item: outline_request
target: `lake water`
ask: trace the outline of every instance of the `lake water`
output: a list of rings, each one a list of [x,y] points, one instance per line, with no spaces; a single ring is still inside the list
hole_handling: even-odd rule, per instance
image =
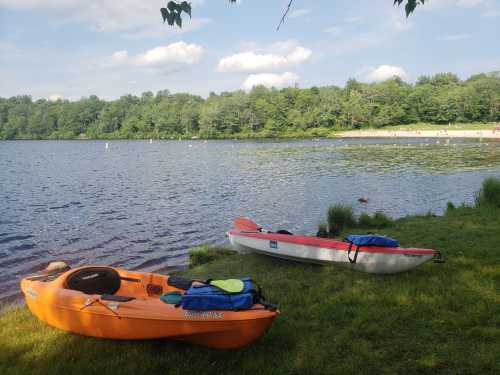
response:
[[[485,176],[500,176],[500,142],[459,141],[413,140],[359,140],[258,141],[147,141],[110,141],[108,150],[104,141],[28,141],[0,142],[0,301],[19,296],[18,284],[21,277],[39,270],[52,260],[65,260],[73,266],[91,263],[125,267],[130,269],[165,272],[186,265],[188,249],[202,243],[222,244],[234,218],[240,215],[249,216],[266,227],[314,234],[329,204],[336,202],[351,204],[356,213],[381,210],[394,217],[430,211],[441,214],[447,201],[471,203]],[[356,202],[360,196],[370,197],[368,205]]]

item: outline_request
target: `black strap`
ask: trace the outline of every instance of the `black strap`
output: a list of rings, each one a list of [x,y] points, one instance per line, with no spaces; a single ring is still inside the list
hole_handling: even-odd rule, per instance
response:
[[[116,295],[103,294],[102,296],[101,294],[101,300],[108,301],[123,302],[127,302],[135,299],[135,297],[122,296]]]
[[[120,279],[124,281],[134,282],[138,282],[142,281],[140,279],[128,277],[120,276]]]
[[[354,257],[355,258],[351,259],[350,254],[352,250],[353,243],[351,242],[350,242],[348,250],[348,258],[351,264],[355,264],[357,261],[357,257],[359,252],[360,246],[358,245],[356,245],[355,254],[354,252]]]

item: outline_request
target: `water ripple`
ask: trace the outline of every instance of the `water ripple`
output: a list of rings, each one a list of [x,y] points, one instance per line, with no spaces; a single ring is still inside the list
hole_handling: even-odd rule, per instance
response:
[[[500,175],[500,142],[454,141],[438,144],[431,140],[346,140],[293,141],[288,140],[188,142],[166,141],[150,142],[136,141],[112,141],[112,147],[106,152],[103,141],[32,141],[0,142],[0,300],[18,297],[20,277],[42,270],[49,261],[61,259],[75,266],[91,263],[98,263],[140,270],[167,272],[186,267],[189,248],[205,243],[216,244],[227,243],[225,234],[235,216],[250,216],[267,227],[288,229],[294,232],[314,233],[317,225],[323,219],[326,207],[333,202],[344,202],[352,205],[356,213],[382,210],[393,216],[432,211],[440,213],[448,201],[455,203],[472,202],[483,177]],[[366,205],[357,202],[357,198],[366,195],[371,199]]]

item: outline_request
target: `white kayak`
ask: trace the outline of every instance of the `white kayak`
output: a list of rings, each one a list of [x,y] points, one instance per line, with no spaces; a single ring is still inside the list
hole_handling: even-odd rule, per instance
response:
[[[233,229],[226,233],[234,249],[241,253],[247,253],[252,252],[280,258],[312,263],[340,265],[358,271],[379,274],[389,274],[398,273],[412,269],[432,259],[442,263],[440,251],[430,249],[372,246],[357,246],[345,241],[333,239],[310,236],[293,235],[282,231],[275,233],[264,230],[248,218],[236,218]]]

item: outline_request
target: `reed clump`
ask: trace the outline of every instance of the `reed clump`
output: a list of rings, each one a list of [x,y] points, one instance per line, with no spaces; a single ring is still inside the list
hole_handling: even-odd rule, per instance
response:
[[[489,177],[485,179],[482,184],[482,187],[476,195],[475,203],[477,207],[482,206],[493,206],[500,209],[500,178]]]

